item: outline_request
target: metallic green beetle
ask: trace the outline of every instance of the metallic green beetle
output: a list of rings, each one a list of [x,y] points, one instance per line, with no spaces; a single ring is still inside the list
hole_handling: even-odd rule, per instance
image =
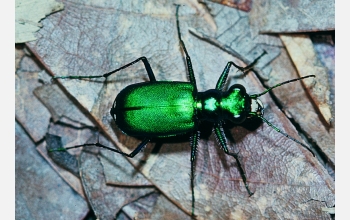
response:
[[[65,78],[74,79],[107,77],[140,61],[142,61],[148,74],[150,81],[130,85],[125,88],[117,95],[110,112],[114,120],[120,129],[127,135],[144,138],[134,151],[129,154],[123,152],[117,149],[107,147],[99,143],[80,145],[64,149],[74,148],[95,145],[95,146],[105,148],[131,158],[140,152],[152,138],[175,136],[188,133],[192,134],[191,149],[191,178],[192,200],[192,216],[194,216],[195,201],[194,192],[194,166],[196,149],[199,138],[198,125],[201,121],[208,121],[213,123],[214,132],[225,153],[235,158],[243,181],[250,196],[253,194],[249,188],[244,170],[239,160],[238,155],[229,151],[226,142],[226,138],[222,128],[223,121],[230,121],[236,124],[240,124],[248,118],[258,117],[278,132],[301,145],[313,153],[308,147],[277,128],[269,122],[263,116],[264,107],[258,97],[281,85],[306,78],[315,76],[311,75],[287,81],[276,85],[267,89],[260,94],[248,95],[244,87],[240,84],[236,84],[230,87],[227,91],[222,91],[230,69],[232,65],[244,73],[250,70],[254,65],[266,52],[253,61],[254,62],[246,67],[241,67],[232,62],[228,62],[218,81],[215,89],[211,89],[203,92],[198,93],[194,74],[190,57],[187,52],[185,45],[181,38],[179,25],[178,14],[179,5],[177,5],[176,12],[176,17],[178,37],[186,56],[187,67],[190,81],[186,82],[157,81],[146,57],[141,57],[130,63],[108,73],[97,76],[56,76],[52,78]]]

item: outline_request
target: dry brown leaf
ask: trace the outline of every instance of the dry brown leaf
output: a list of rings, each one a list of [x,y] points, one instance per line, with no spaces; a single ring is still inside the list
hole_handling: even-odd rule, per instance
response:
[[[16,219],[62,219],[62,215],[66,219],[83,219],[89,211],[88,203],[78,194],[71,190],[70,186],[68,186],[35,150],[35,145],[18,123],[16,123],[16,160],[15,171],[16,183],[15,187],[16,197]],[[74,204],[74,208],[72,210],[72,204]]]
[[[16,45],[15,48],[15,70],[16,70],[20,68],[20,63],[22,59],[25,55],[25,53],[23,49],[23,45]]]
[[[90,204],[95,214],[98,219],[114,219],[117,214],[122,208],[125,205],[137,199],[154,191],[154,187],[140,188],[130,188],[110,186],[106,185],[106,184],[103,172],[103,168],[97,156],[91,153],[83,151],[80,157],[80,167],[81,177],[86,194]]]
[[[39,23],[41,19],[52,13],[62,10],[64,7],[63,3],[59,3],[54,0],[46,1],[48,0],[16,0],[15,5],[15,43],[22,43],[31,41],[36,40],[35,34],[43,25]]]
[[[309,80],[302,81],[306,88],[310,90],[309,92],[322,115],[324,119],[327,123],[330,123],[332,117],[331,112],[331,107],[329,106],[329,102],[330,89],[328,85],[328,76],[327,69],[323,67],[319,60],[315,51],[314,50],[312,42],[308,35],[280,35],[280,39],[281,38],[292,60],[298,71],[300,77],[308,75],[316,75],[316,83]]]
[[[123,186],[153,186],[153,184],[147,180],[144,176],[135,169],[125,157],[121,157],[119,154],[113,153],[109,151],[101,151],[101,155],[99,158],[103,167],[106,180],[107,184]]]
[[[123,208],[118,214],[116,218],[116,219],[120,219],[122,214],[123,215],[128,216],[129,219],[135,218],[138,219],[150,219],[149,217],[152,212],[156,202],[157,202],[158,198],[160,195],[159,193],[155,191],[156,192],[152,192],[149,194],[139,198],[139,199],[123,207]],[[135,217],[135,213],[137,213],[136,215]]]
[[[210,1],[218,3],[231,7],[236,8],[240,10],[247,11],[247,12],[251,10],[252,0],[210,0]]]
[[[37,149],[41,155],[41,156],[45,158],[45,159],[61,177],[62,178],[82,197],[85,199],[85,195],[80,181],[80,178],[77,177],[73,174],[65,169],[60,167],[48,156],[47,152],[46,143],[43,143],[37,147]]]
[[[35,88],[42,85],[39,81],[39,75],[42,70],[39,66],[37,61],[28,51],[23,45],[16,45],[16,52],[15,65],[16,69],[15,80],[15,116],[17,121],[23,126],[34,141],[36,142],[42,139],[45,135],[49,121],[50,115],[47,110],[33,94]],[[41,73],[45,75],[45,72]]]
[[[73,155],[78,156],[81,152],[81,148],[74,149],[67,152],[48,152],[48,149],[59,148],[63,147],[65,148],[77,145],[86,142],[93,134],[90,128],[84,128],[81,124],[68,120],[63,121],[63,122],[55,124],[51,123],[46,138],[45,143],[40,144],[37,149],[40,153],[60,176],[77,192],[85,199],[85,194],[80,180],[78,164],[76,163],[79,161],[71,161],[75,159],[71,156]],[[57,138],[61,139],[61,143],[57,143],[56,137]]]
[[[254,68],[263,79],[267,79],[271,71],[269,63],[277,57],[280,53],[280,49],[283,45],[280,39],[273,35],[261,35],[258,30],[252,28],[249,22],[249,13],[245,13],[236,9],[213,3],[208,2],[206,3],[209,8],[210,14],[212,15],[217,27],[217,32],[210,32],[204,29],[201,25],[195,26],[190,26],[190,30],[192,34],[219,47],[223,50],[236,57],[246,63],[251,63],[265,51],[269,52],[265,56],[261,58]]]
[[[32,139],[36,142],[40,140],[45,136],[49,122],[50,116],[49,112],[42,104],[33,94],[34,89],[41,85],[38,81],[38,72],[19,72],[15,74],[16,80],[15,112],[15,116],[17,121],[28,131]]]
[[[153,211],[149,217],[149,219],[153,219],[155,220],[160,219],[158,220],[167,219],[179,219],[186,220],[191,218],[187,215],[181,210],[174,206],[174,204],[169,201],[166,197],[161,194],[158,198],[156,203],[153,209]]]
[[[85,128],[80,124],[69,120],[70,118],[88,125],[92,125],[92,124],[63,93],[56,85],[43,85],[39,83],[39,78],[37,73],[34,74],[29,80],[25,78],[21,80],[21,86],[16,87],[21,90],[17,92],[17,103],[22,103],[18,100],[26,99],[28,106],[25,110],[27,117],[34,117],[37,127],[29,127],[31,133],[39,131],[42,129],[43,131],[47,130],[47,125],[40,126],[38,123],[40,116],[42,116],[38,110],[42,105],[33,95],[32,90],[34,90],[36,94],[51,112],[53,117],[56,121],[60,120],[60,124],[51,124],[49,132],[55,134],[62,136],[65,147],[73,146],[84,142],[91,136],[91,132],[89,128]],[[85,197],[80,180],[69,172],[57,166],[57,162],[53,162],[51,158],[47,154],[46,144],[44,143],[37,148],[40,153],[51,165],[67,183],[83,197]],[[16,75],[23,76],[31,76],[30,73],[24,73],[20,72]],[[36,111],[30,111],[28,110],[30,106],[36,107]],[[31,88],[30,92],[23,92],[28,86]],[[33,126],[32,121],[27,121],[28,125]],[[25,65],[24,69],[28,69],[29,65]],[[42,107],[43,110],[47,111],[46,107]],[[15,109],[18,111],[23,108],[17,108]],[[76,149],[75,154],[80,153]],[[71,149],[70,153],[75,153]],[[79,128],[74,130],[72,127]],[[87,134],[86,131],[90,131]],[[20,215],[23,213],[17,213]],[[22,66],[24,66],[22,61]]]
[[[40,142],[46,133],[48,126],[50,114],[47,110],[33,94],[33,90],[38,86],[42,85],[38,79],[46,74],[41,68],[33,56],[31,56],[23,45],[16,45],[16,54],[23,54],[16,59],[16,137],[19,141],[16,141],[16,218],[25,219],[31,219],[60,218],[63,212],[67,216],[75,216],[79,219],[84,218],[89,210],[87,203],[71,190],[61,179],[48,165],[34,149],[34,144],[20,127],[19,122],[26,129],[26,133],[33,139],[39,143],[37,149],[45,158],[46,149],[40,152],[44,144]],[[77,209],[70,209],[71,205],[65,202],[68,200],[77,205]],[[84,194],[80,190],[80,195],[84,198]]]
[[[334,131],[335,121],[335,32],[325,33],[320,32],[322,33],[315,33],[310,35],[310,37],[313,43],[314,49],[316,53],[318,58],[324,67],[327,68],[328,74],[328,78],[330,90],[330,102],[332,115],[331,122],[331,126]]]
[[[309,0],[289,1],[285,0],[281,1],[263,0],[265,1],[254,1],[250,15],[250,23],[262,33],[282,33],[305,32],[335,30],[335,1],[321,0],[315,1]]]
[[[55,122],[59,121],[62,117],[66,117],[74,121],[84,124],[88,126],[93,126],[93,124],[82,112],[64,93],[56,84],[47,84],[49,85],[44,85],[37,88],[33,91],[35,95],[45,106],[50,112],[53,120]]]
[[[127,219],[133,219],[131,218],[140,219],[147,219],[158,220],[167,219],[181,219],[183,220],[191,218],[178,208],[165,197],[157,192],[154,192],[127,205],[121,211],[115,219],[123,219],[122,216]]]
[[[321,150],[326,156],[334,171],[335,157],[335,141],[334,136],[326,123],[321,119],[322,115],[318,114],[317,111],[312,102],[304,90],[301,83],[294,83],[292,84],[288,84],[276,89],[273,93],[275,94],[282,106],[288,117],[293,118],[298,125],[302,128],[308,138],[312,140]],[[288,79],[298,78],[299,76],[295,68],[286,51],[282,49],[281,55],[271,63],[273,70],[270,75],[269,79],[266,83],[268,86],[272,86],[285,80]],[[320,81],[324,83],[326,81]]]

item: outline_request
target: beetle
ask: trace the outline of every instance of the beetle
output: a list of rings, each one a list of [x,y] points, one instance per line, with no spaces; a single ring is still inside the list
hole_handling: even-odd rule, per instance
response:
[[[132,152],[128,154],[114,148],[110,148],[97,142],[92,144],[88,143],[67,148],[61,148],[55,150],[65,150],[73,148],[89,146],[95,146],[107,149],[131,158],[138,154],[146,145],[150,141],[155,138],[163,138],[185,134],[191,134],[191,176],[192,204],[192,216],[194,216],[195,205],[194,186],[194,169],[196,154],[196,150],[199,139],[199,135],[198,128],[200,123],[206,121],[213,124],[213,130],[219,143],[226,154],[235,158],[237,166],[249,196],[253,195],[248,186],[245,172],[239,159],[237,154],[229,151],[227,145],[226,138],[222,126],[225,121],[229,121],[235,124],[242,124],[246,119],[253,118],[259,118],[279,133],[299,144],[314,154],[309,147],[285,133],[272,124],[263,117],[264,111],[264,105],[258,98],[275,88],[288,83],[311,77],[315,77],[315,75],[310,75],[286,81],[266,89],[263,93],[249,95],[246,91],[245,87],[239,84],[232,85],[227,91],[223,90],[231,67],[233,66],[244,73],[252,69],[255,64],[260,58],[266,54],[265,51],[249,65],[245,67],[241,67],[237,65],[232,61],[228,62],[217,82],[215,89],[210,89],[203,92],[198,92],[197,88],[191,60],[181,36],[178,15],[179,5],[176,5],[176,23],[179,42],[185,54],[186,61],[189,78],[189,82],[157,81],[155,77],[152,69],[146,57],[141,57],[117,69],[102,75],[92,76],[54,76],[53,79],[62,79],[105,78],[142,60],[150,81],[140,83],[132,84],[124,88],[116,97],[111,108],[110,113],[118,127],[126,134],[130,136],[141,138],[141,142]]]

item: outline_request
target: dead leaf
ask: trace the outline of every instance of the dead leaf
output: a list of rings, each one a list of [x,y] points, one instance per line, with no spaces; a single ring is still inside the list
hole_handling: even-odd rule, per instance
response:
[[[63,146],[65,148],[74,146],[87,142],[93,135],[97,136],[97,130],[93,127],[85,126],[85,125],[78,122],[73,121],[68,118],[63,118],[57,123],[52,123],[50,124],[48,132],[49,134],[61,137]],[[81,151],[81,149],[77,148],[76,149],[72,149],[71,148],[70,153],[75,155],[79,155]]]
[[[36,40],[37,39],[34,34],[36,32],[42,27],[40,20],[44,18],[50,14],[58,11],[63,10],[64,6],[63,3],[60,3],[53,0],[48,1],[46,0],[42,1],[38,0],[16,0],[15,3],[15,43],[22,43]]]
[[[156,203],[154,207],[153,206],[153,211],[149,217],[149,219],[160,219],[158,220],[165,219],[181,219],[183,220],[190,219],[190,216],[186,215],[183,211],[178,208],[174,206],[174,204],[169,201],[165,196],[161,194],[158,198]]]
[[[114,219],[117,213],[121,210],[123,206],[137,199],[154,191],[154,187],[142,188],[136,188],[128,187],[130,188],[110,186],[106,185],[105,179],[103,173],[103,168],[97,156],[90,153],[82,152],[80,159],[80,168],[81,176],[86,195],[93,210],[95,214],[98,219]]]
[[[210,1],[222,4],[230,7],[237,8],[237,9],[249,12],[251,9],[252,1],[250,0],[210,0]]]
[[[24,45],[16,45],[16,56],[15,61],[16,72],[15,79],[15,116],[17,121],[25,128],[32,139],[36,142],[42,139],[45,135],[49,122],[50,115],[46,108],[43,106],[37,98],[33,96],[33,91],[37,87],[42,85],[39,81],[39,74],[46,74],[45,71],[41,73],[42,69],[38,64],[38,60],[30,54]]]
[[[282,33],[309,32],[320,31],[335,30],[335,1],[320,0],[316,1],[307,0],[291,1],[284,0],[282,1],[276,1],[266,0],[264,1],[254,1],[250,15],[250,23],[262,33]]]
[[[24,55],[25,57],[25,53],[23,49],[23,45],[22,45],[18,44],[20,45],[15,45],[15,70],[18,71],[16,70],[20,68],[20,63],[23,57]]]
[[[137,219],[150,219],[155,220],[160,219],[158,220],[167,219],[190,219],[190,216],[186,215],[182,210],[177,207],[161,194],[158,192],[153,192],[123,207],[123,208],[118,214],[116,218],[117,219],[129,218],[130,219],[134,218]]]
[[[293,118],[298,125],[302,128],[308,138],[312,140],[321,150],[325,154],[332,167],[334,167],[335,151],[335,144],[334,135],[332,135],[327,124],[323,123],[322,116],[318,114],[311,101],[305,93],[302,84],[297,82],[298,83],[291,83],[275,89],[273,92],[277,97],[288,117]],[[286,51],[283,49],[281,55],[271,63],[273,70],[270,75],[269,80],[265,83],[269,86],[272,86],[285,80],[288,79],[298,78],[299,76],[292,63]],[[326,81],[319,81],[324,83]]]
[[[326,122],[330,124],[331,116],[331,109],[329,105],[329,101],[330,89],[328,85],[328,76],[327,69],[320,63],[314,50],[312,42],[308,35],[280,35],[281,38],[292,60],[298,71],[300,77],[308,75],[316,75],[315,82],[310,80],[303,80],[305,87],[310,90],[310,94]]]
[[[126,158],[120,155],[115,153],[111,153],[110,151],[101,151],[101,155],[99,158],[103,166],[105,178],[106,178],[106,183],[108,184],[122,186],[153,186],[153,184],[148,181],[145,177],[134,168]]]
[[[61,120],[61,122],[56,124],[52,123],[50,124],[50,128],[46,137],[45,143],[40,144],[37,148],[39,152],[59,175],[77,192],[85,199],[85,195],[80,178],[78,166],[77,161],[73,155],[78,156],[81,152],[81,148],[74,149],[67,152],[48,152],[48,149],[62,147],[66,148],[87,142],[93,134],[90,128],[84,127],[80,124],[66,119],[64,124]]]
[[[62,168],[55,163],[48,155],[47,149],[46,147],[46,143],[42,143],[44,144],[40,144],[37,148],[37,150],[41,155],[51,166],[60,176],[64,181],[77,192],[80,196],[86,200],[85,195],[80,179],[75,175],[63,168]]]
[[[33,94],[33,90],[37,87],[42,85],[38,81],[38,72],[19,72],[15,74],[16,79],[16,83],[15,90],[16,88],[15,105],[15,117],[19,122],[29,133],[32,139],[37,142],[42,139],[45,135],[49,123],[50,115],[49,111],[47,110]]]
[[[63,215],[66,219],[69,215],[69,219],[83,219],[89,211],[88,203],[78,194],[71,190],[71,188],[59,177],[39,154],[35,149],[35,145],[18,123],[15,123],[16,133],[16,150],[15,172],[16,182],[15,186],[16,198],[16,218],[21,219],[62,219]],[[74,209],[70,208],[74,203]]]
[[[49,85],[44,85],[35,89],[34,92],[35,96],[43,103],[50,112],[54,122],[59,121],[62,117],[66,117],[74,121],[76,121],[87,126],[94,126],[92,122],[82,112],[64,93],[56,84],[47,84]]]
[[[245,63],[251,63],[260,55],[265,51],[269,52],[259,60],[254,69],[258,72],[261,77],[268,78],[271,71],[269,63],[277,57],[280,53],[280,48],[283,44],[279,38],[273,35],[261,35],[258,30],[252,28],[249,22],[249,13],[245,13],[232,8],[213,3],[208,2],[206,3],[210,10],[210,11],[217,26],[217,32],[211,32],[204,29],[200,26],[190,26],[191,33],[200,38],[208,42],[221,48],[221,49],[238,58]]]
[[[62,145],[61,137],[55,135],[47,134],[46,137],[46,149],[50,158],[57,164],[61,166],[72,173],[73,174],[79,177],[78,162],[75,157],[70,154],[66,151],[61,152],[57,151],[52,151],[63,148],[63,143]]]
[[[160,195],[158,192],[154,192],[147,195],[146,195],[135,201],[123,207],[123,208],[117,215],[116,219],[120,219],[121,215],[128,216],[125,218],[128,218],[133,219],[131,218],[140,219],[150,219],[150,217],[149,217],[153,210],[154,206],[157,201]],[[137,213],[136,215],[134,214]]]
[[[330,102],[332,115],[331,122],[331,129],[334,129],[335,117],[335,62],[335,44],[334,40],[335,36],[335,32],[332,32],[328,33],[315,33],[310,35],[310,37],[313,43],[314,49],[316,53],[318,58],[322,64],[327,70],[328,74],[328,78],[330,90]]]

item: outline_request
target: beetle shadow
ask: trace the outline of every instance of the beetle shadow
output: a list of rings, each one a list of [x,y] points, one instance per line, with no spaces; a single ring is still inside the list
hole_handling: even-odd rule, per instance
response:
[[[146,147],[142,150],[143,154],[142,158],[137,158],[137,164],[136,168],[140,169],[146,164],[148,159],[151,154],[159,154],[162,147],[164,147],[164,144],[183,144],[183,147],[172,147],[168,148],[166,152],[161,152],[169,154],[184,151],[188,151],[189,156],[191,152],[190,142],[192,134],[188,133],[170,137],[154,138],[148,143]],[[253,119],[248,119],[240,125],[237,125],[231,122],[226,122],[223,124],[223,128],[225,135],[229,142],[235,144],[240,142],[244,139],[246,135],[255,130],[263,123],[258,117]],[[110,125],[118,139],[123,145],[127,146],[130,152],[136,149],[143,139],[142,137],[132,137],[122,132],[114,122],[115,121],[111,121]],[[200,140],[208,141],[213,132],[213,123],[204,121],[199,123],[198,129],[200,136]],[[228,169],[231,167],[225,158],[225,154],[222,148],[218,142],[216,144],[218,147],[218,155],[223,164],[224,167]],[[232,129],[239,130],[239,134],[233,136],[231,131]],[[232,152],[237,153],[237,149],[234,150],[228,144],[229,151]],[[239,127],[245,128],[241,130]]]
[[[263,122],[262,121],[260,118],[248,118],[250,119],[246,119],[242,124],[237,125],[232,123],[233,122],[228,122],[223,125],[223,128],[227,139],[232,142],[235,143],[237,143],[244,139],[247,134],[259,128]],[[240,135],[236,135],[238,136],[234,138],[230,130],[237,128],[240,127],[241,127],[247,130],[247,132],[240,132]]]
[[[190,142],[191,134],[182,134],[176,136],[156,138],[152,138],[150,142],[140,151],[144,155],[140,158],[136,159],[137,155],[135,155],[134,159],[137,160],[139,165],[138,168],[142,168],[140,167],[147,162],[147,160],[151,154],[158,154],[165,143],[166,144],[179,144],[183,143],[188,145],[188,149],[184,144],[184,147],[169,147],[166,152],[163,151],[162,153],[174,153],[184,151],[190,151]],[[136,149],[142,141],[143,141],[144,137],[136,137],[125,134],[112,120],[109,125],[111,126],[114,133],[118,139],[124,146],[128,148],[128,153],[129,153]]]
[[[238,158],[240,161],[242,165],[244,170],[246,170],[245,167],[242,156],[239,149],[238,150],[237,144],[243,142],[247,135],[253,131],[254,131],[259,128],[262,124],[263,123],[261,119],[257,118],[254,118],[250,119],[246,119],[246,121],[241,124],[238,125],[231,122],[225,122],[225,124],[223,124],[223,128],[227,141],[227,147],[230,153],[236,153],[238,154]],[[232,163],[226,159],[226,155],[227,155],[219,144],[218,142],[217,154],[222,164],[225,169],[231,169],[232,167]],[[233,161],[236,163],[235,159],[231,156]]]

